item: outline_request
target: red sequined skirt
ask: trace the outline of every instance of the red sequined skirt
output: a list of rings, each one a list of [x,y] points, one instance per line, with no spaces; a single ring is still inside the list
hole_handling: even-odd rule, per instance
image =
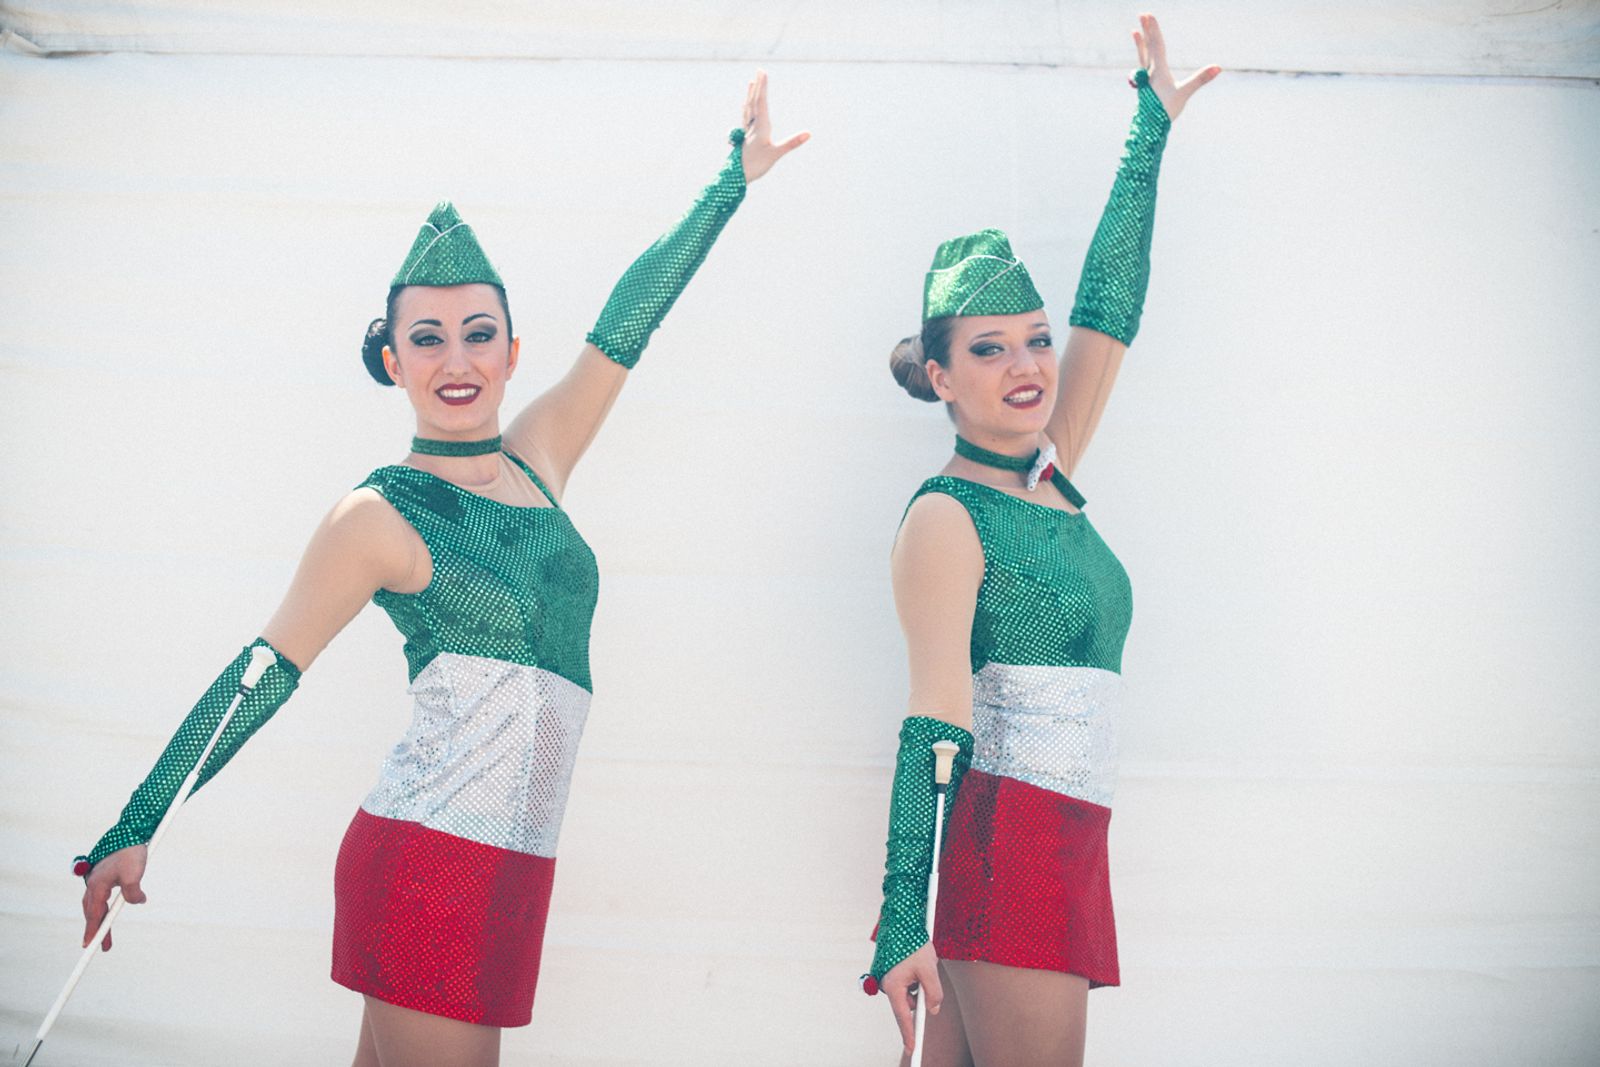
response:
[[[963,777],[950,813],[941,860],[934,943],[940,959],[985,961],[1010,966],[1052,970],[1088,977],[1091,987],[1120,984],[1107,850],[1110,809],[1011,778],[971,769]]]
[[[406,1008],[488,1026],[524,1026],[530,1021],[556,860],[478,843],[407,821],[384,818],[358,809],[341,845],[336,865],[332,979],[351,989]]]

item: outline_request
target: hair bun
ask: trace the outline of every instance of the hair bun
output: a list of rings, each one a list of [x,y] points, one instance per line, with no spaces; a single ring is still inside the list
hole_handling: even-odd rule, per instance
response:
[[[901,340],[890,354],[890,370],[897,383],[915,399],[931,402],[939,400],[924,369],[927,360],[920,335],[912,335]]]
[[[389,329],[387,319],[379,318],[373,320],[368,326],[363,340],[361,353],[363,362],[370,375],[380,384],[390,386],[395,384],[384,364],[382,351],[389,343]]]

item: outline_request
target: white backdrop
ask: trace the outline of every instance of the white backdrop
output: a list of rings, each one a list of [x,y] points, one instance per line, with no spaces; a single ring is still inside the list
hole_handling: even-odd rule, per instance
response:
[[[755,61],[769,65],[778,132],[809,126],[816,138],[758,184],[654,342],[566,500],[602,562],[593,713],[572,792],[534,1025],[506,1033],[507,1064],[884,1064],[897,1045],[885,1005],[855,991],[877,902],[889,766],[906,680],[887,582],[887,550],[904,501],[949,448],[943,414],[900,394],[885,370],[889,347],[916,326],[922,272],[938,239],[989,224],[1006,228],[1062,321],[1134,105],[1115,50],[1133,14],[1086,4],[1083,25],[1024,5],[973,4],[972,40],[928,32],[873,62],[875,9],[773,62],[730,5],[705,2],[637,22],[618,4],[571,23],[469,5],[464,25],[564,47],[568,59],[305,55],[0,55],[0,711],[0,1043],[26,1043],[74,959],[77,887],[65,867],[108,823],[194,697],[269,615],[321,513],[370,469],[404,454],[409,408],[360,369],[357,340],[434,199],[454,197],[507,280],[525,355],[509,403],[525,402],[566,368],[616,276],[715,173]],[[1338,68],[1345,51],[1271,33],[1238,5],[1208,19],[1194,3],[1163,13],[1179,66],[1230,58],[1184,42],[1225,42],[1261,72],[1228,72],[1179,121],[1166,157],[1149,309],[1105,423],[1077,482],[1135,585],[1113,863],[1125,986],[1091,997],[1091,1064],[1591,1064],[1600,1048],[1600,745],[1592,652],[1600,594],[1595,553],[1600,253],[1600,94],[1589,80],[1594,7],[1560,4],[1505,31],[1469,5],[1398,6],[1450,34],[1403,36],[1366,6],[1379,71],[1460,71],[1463,55],[1516,55],[1515,40],[1562,39],[1534,70],[1506,58],[1484,78],[1265,74]],[[399,636],[369,608],[317,663],[288,707],[184,814],[110,956],[97,962],[46,1048],[54,1064],[344,1062],[352,1051],[360,1000],[327,980],[332,861],[344,826],[409,717]],[[8,5],[0,23],[57,52],[120,45],[172,54],[161,33],[201,33],[196,5]],[[334,21],[347,36],[396,37],[357,5],[230,5],[232,52],[273,51],[301,24],[311,53]]]

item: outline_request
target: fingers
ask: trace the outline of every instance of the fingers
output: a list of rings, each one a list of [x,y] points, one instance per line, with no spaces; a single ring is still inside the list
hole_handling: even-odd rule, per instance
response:
[[[1186,97],[1216,78],[1223,69],[1214,65],[1202,69],[1196,72],[1183,82],[1177,86],[1178,92]]]
[[[942,985],[938,973],[937,966],[925,972],[918,972],[923,995],[927,998],[927,1005],[926,1009],[929,1015],[935,1015],[939,1012],[943,999]]]
[[[915,999],[910,985],[900,986],[885,987],[884,992],[888,994],[891,1007],[897,1025],[900,1031],[905,1052],[910,1055],[914,1050],[915,1038]]]
[[[87,947],[104,916],[106,905],[104,896],[97,896],[93,888],[86,888],[82,901],[82,910],[85,921],[85,927],[81,941],[80,947]]]
[[[1166,49],[1163,35],[1157,20],[1153,15],[1145,14],[1140,16],[1140,23],[1147,39],[1149,56],[1153,67],[1164,67],[1166,63]]]
[[[810,131],[803,131],[792,136],[776,146],[777,151],[780,157],[807,142],[811,136]]]
[[[1149,70],[1149,59],[1147,46],[1143,34],[1136,29],[1132,34],[1137,49],[1139,68]]]

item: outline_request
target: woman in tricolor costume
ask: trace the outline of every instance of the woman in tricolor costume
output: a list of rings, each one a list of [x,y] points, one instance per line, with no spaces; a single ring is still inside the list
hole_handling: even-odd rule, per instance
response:
[[[603,422],[651,334],[683,290],[753,182],[809,135],[772,141],[763,73],[750,83],[730,158],[686,215],[630,266],[614,289],[570,372],[502,428],[498,409],[520,356],[504,288],[473,232],[447,203],[435,208],[391,284],[385,318],[372,323],[361,355],[378,383],[400,385],[415,410],[416,436],[403,463],[379,468],[334,507],[313,536],[282,605],[252,645],[268,645],[278,658],[237,712],[201,773],[203,785],[291,695],[302,673],[369,599],[380,605],[403,635],[415,717],[347,830],[336,865],[332,978],[366,997],[355,1062],[360,1067],[496,1063],[501,1028],[529,1023],[565,800],[590,697],[588,642],[598,583],[595,559],[559,502],[569,478]],[[86,876],[84,944],[97,928],[114,885],[139,903],[147,840],[214,730],[249,660],[248,646],[194,707],[116,823],[75,867]]]
[[[1120,659],[1132,609],[1128,576],[1082,510],[1085,500],[1068,480],[1097,427],[1123,356],[1137,331],[1148,276],[1157,174],[1168,131],[1190,95],[1220,72],[1211,66],[1178,85],[1168,68],[1159,25],[1146,15],[1134,35],[1139,54],[1136,113],[1111,195],[1086,259],[1059,367],[1054,332],[1030,277],[1001,231],[988,230],[942,243],[926,276],[922,331],[896,348],[890,362],[897,380],[916,398],[947,403],[957,430],[954,456],[913,495],[891,555],[895,599],[908,647],[911,689],[893,785],[884,893],[874,960],[863,987],[888,994],[909,1056],[915,989],[929,1001],[923,1063],[931,1067],[1077,1064],[1082,1062],[1088,988],[1119,983],[1106,845],[1115,770],[1115,715],[1121,689]],[[933,741],[960,746],[946,802],[947,819],[931,945],[925,930],[934,828]]]

